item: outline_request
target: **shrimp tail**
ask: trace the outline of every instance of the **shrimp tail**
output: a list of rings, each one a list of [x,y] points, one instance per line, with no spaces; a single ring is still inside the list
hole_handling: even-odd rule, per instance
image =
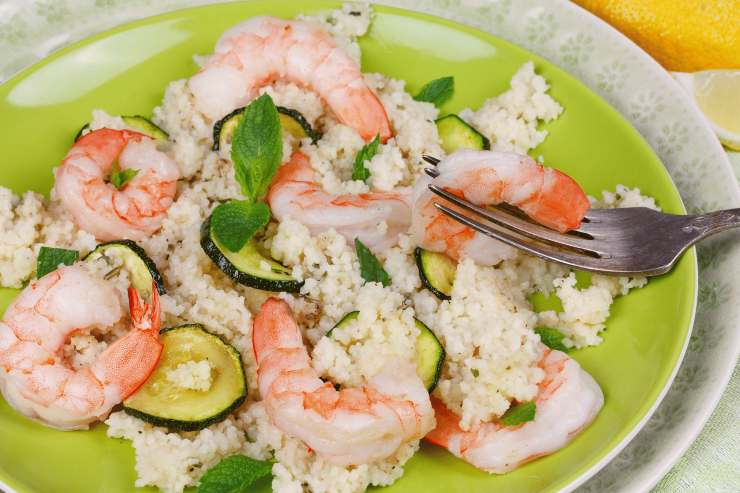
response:
[[[136,289],[131,286],[128,289],[129,305],[133,328],[144,331],[158,331],[160,326],[161,320],[159,297],[156,284],[152,281],[151,298],[150,303],[145,303]]]

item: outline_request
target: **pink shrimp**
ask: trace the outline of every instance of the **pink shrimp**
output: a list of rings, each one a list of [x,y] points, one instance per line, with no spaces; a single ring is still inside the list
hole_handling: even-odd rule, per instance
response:
[[[437,422],[437,427],[424,438],[430,442],[448,449],[454,455],[485,471],[493,473],[505,473],[535,459],[552,453],[563,447],[592,422],[603,405],[604,400],[602,391],[594,379],[579,366],[577,362],[560,351],[545,349],[541,365],[547,375],[539,385],[539,391],[535,400],[536,406],[535,420],[516,426],[507,427],[495,422],[481,424],[466,432],[459,425],[460,419],[436,398],[431,399]]]
[[[153,285],[150,304],[144,303],[135,289],[129,288],[129,302],[133,329],[111,344],[90,365],[74,370],[63,358],[63,347],[70,336],[90,327],[111,325],[121,318],[122,312],[117,293],[111,285],[93,277],[80,266],[62,267],[31,283],[9,306],[0,325],[0,389],[6,400],[19,412],[46,425],[64,430],[87,429],[90,423],[104,419],[113,407],[134,392],[149,376],[158,362],[163,347],[159,341],[160,312],[157,290]]]
[[[365,245],[374,250],[381,250],[396,244],[399,234],[407,231],[411,222],[411,209],[409,205],[409,190],[399,189],[392,192],[377,191],[355,195],[332,195],[325,192],[315,180],[314,172],[307,157],[299,152],[294,152],[290,161],[279,168],[278,172],[272,183],[268,196],[268,202],[273,213],[278,220],[290,217],[302,223],[314,234],[333,229],[351,241],[358,237]]]
[[[586,195],[574,180],[558,170],[543,167],[528,156],[502,152],[462,150],[449,155],[436,166],[440,176],[433,179],[424,177],[417,182],[415,189],[414,211],[411,230],[418,245],[429,250],[446,253],[453,258],[469,257],[484,265],[491,265],[511,255],[512,249],[506,245],[474,231],[443,214],[434,206],[435,202],[446,202],[427,189],[430,182],[479,206],[492,205],[504,202],[518,207],[531,218],[544,225],[562,232],[578,228],[590,205]],[[447,207],[459,209],[447,201]]]
[[[260,88],[276,80],[285,80],[310,88],[323,98],[340,122],[353,128],[367,141],[379,135],[383,143],[392,136],[391,126],[382,103],[366,84],[359,67],[341,48],[337,47],[330,35],[318,26],[308,22],[285,20],[272,17],[255,17],[228,29],[221,37],[215,47],[215,54],[208,59],[200,71],[189,80],[189,87],[194,96],[197,108],[212,120],[218,119],[256,97]]]
[[[301,440],[310,448],[332,463],[345,466],[368,463],[390,457],[405,443],[423,437],[435,424],[429,396],[412,363],[399,361],[390,363],[364,387],[336,390],[331,383],[323,382],[310,364],[310,360],[299,329],[287,304],[276,298],[270,298],[264,303],[253,324],[253,346],[258,368],[259,389],[272,423],[286,433]]]
[[[160,228],[175,195],[179,171],[175,163],[165,154],[156,149],[154,140],[134,131],[103,128],[91,132],[79,139],[72,147],[56,172],[54,191],[67,211],[71,214],[78,226],[103,241],[125,238],[136,240],[145,239]],[[122,170],[136,170],[136,175],[120,189],[106,181],[117,159]]]

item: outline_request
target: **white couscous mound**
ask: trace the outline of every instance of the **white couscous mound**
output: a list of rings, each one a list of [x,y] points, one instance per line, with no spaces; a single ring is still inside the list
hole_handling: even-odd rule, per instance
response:
[[[441,301],[421,286],[411,237],[402,234],[397,245],[377,255],[391,278],[390,286],[363,282],[354,245],[332,230],[313,237],[302,223],[288,219],[268,227],[263,245],[304,284],[299,294],[280,294],[292,308],[312,348],[312,365],[324,378],[346,386],[361,385],[378,372],[389,357],[413,358],[418,331],[415,316],[431,329],[446,349],[447,358],[434,395],[460,416],[463,429],[502,416],[514,401],[532,400],[545,373],[538,365],[543,353],[535,327],[554,327],[565,335],[565,346],[580,347],[599,344],[613,298],[645,284],[646,279],[593,276],[590,287],[578,288],[572,271],[520,253],[491,268],[466,260],[459,262],[450,300]],[[317,492],[360,492],[372,485],[390,485],[403,474],[403,465],[419,448],[418,440],[402,447],[393,457],[376,463],[350,467],[334,466],[272,425],[259,397],[251,336],[252,317],[270,293],[236,284],[214,265],[201,248],[199,229],[211,210],[221,201],[242,198],[227,148],[211,152],[212,122],[196,110],[185,79],[168,85],[161,105],[154,110],[154,121],[171,135],[167,151],[181,170],[177,199],[169,209],[162,229],[140,243],[162,272],[168,293],[160,297],[164,326],[198,322],[230,343],[240,352],[245,365],[249,391],[248,400],[227,419],[197,432],[170,432],[118,411],[106,420],[109,436],[130,440],[136,452],[137,487],[154,486],[171,493],[196,485],[204,472],[230,454],[241,453],[257,459],[274,459],[272,490],[280,493]],[[327,114],[318,96],[294,84],[279,83],[264,89],[277,104],[295,109],[324,134],[316,144],[285,137],[286,159],[296,147],[308,156],[323,188],[331,193],[355,193],[413,185],[423,169],[422,154],[444,156],[434,120],[440,115],[434,104],[415,101],[402,82],[380,74],[365,74],[365,79],[383,103],[396,133],[367,164],[372,176],[367,183],[351,180],[353,160],[364,143],[357,133]],[[20,287],[35,274],[35,259],[41,244],[78,250],[84,255],[97,245],[93,236],[77,228],[52,195],[49,202],[31,191],[19,197],[0,186],[0,286]],[[511,89],[486,101],[478,111],[466,110],[460,115],[489,138],[495,150],[527,152],[547,138],[538,124],[556,119],[564,109],[548,94],[548,84],[528,62],[511,78]],[[352,6],[308,19],[320,22],[357,61],[361,55],[356,37],[366,33],[372,16],[369,6]],[[211,368],[207,362],[181,364],[166,376],[172,384],[202,392],[211,386]],[[79,365],[92,361],[120,330],[73,337],[66,350]],[[622,186],[592,203],[601,207],[656,206],[652,200]],[[563,311],[536,312],[529,297],[536,292],[554,293],[562,300]],[[90,128],[125,128],[125,121],[95,110]],[[330,337],[323,337],[345,314],[359,309],[359,316]],[[120,275],[109,282],[126,283]]]

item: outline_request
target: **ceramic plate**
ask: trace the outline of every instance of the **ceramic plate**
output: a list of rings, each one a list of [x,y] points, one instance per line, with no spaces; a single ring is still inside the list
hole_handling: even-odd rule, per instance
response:
[[[0,87],[0,141],[7,163],[18,163],[0,169],[0,184],[21,192],[29,189],[47,193],[51,185],[51,167],[57,165],[69,146],[72,136],[94,107],[114,113],[149,113],[158,102],[168,81],[194,73],[193,53],[209,53],[219,34],[239,19],[262,14],[290,16],[334,6],[332,2],[255,1],[179,11],[127,25],[78,43],[31,67]],[[530,59],[552,85],[551,94],[566,108],[565,114],[547,127],[550,137],[531,153],[570,174],[592,195],[621,183],[653,196],[667,212],[684,213],[682,202],[665,168],[636,130],[611,107],[574,78],[543,59],[488,34],[449,21],[386,7],[379,7],[370,33],[361,40],[364,71],[378,71],[407,81],[412,92],[434,77],[455,75],[457,91],[442,111],[478,106],[486,98],[505,90],[515,69]],[[574,357],[597,379],[606,394],[606,405],[593,425],[564,450],[503,476],[488,476],[439,449],[427,446],[408,463],[406,474],[388,491],[555,491],[571,488],[596,471],[636,433],[667,390],[688,341],[696,295],[696,257],[691,250],[671,274],[652,280],[648,286],[614,302],[604,345],[575,352]],[[133,491],[133,452],[128,442],[106,438],[102,424],[87,432],[64,433],[46,429],[19,416],[4,403],[0,403],[0,429],[4,429],[0,450],[0,478],[17,491]],[[6,289],[0,295],[4,306],[16,292]]]

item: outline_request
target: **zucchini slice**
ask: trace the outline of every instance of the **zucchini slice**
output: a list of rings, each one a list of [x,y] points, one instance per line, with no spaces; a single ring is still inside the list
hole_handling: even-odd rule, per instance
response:
[[[123,262],[123,266],[129,271],[132,285],[143,295],[147,295],[151,292],[152,280],[156,286],[159,294],[165,294],[165,291],[163,279],[154,262],[149,258],[144,250],[134,242],[130,240],[117,240],[100,244],[82,260],[89,261],[96,260],[102,258],[111,263],[110,257],[117,257]]]
[[[285,131],[297,138],[302,139],[307,137],[311,139],[312,143],[316,143],[320,137],[320,134],[314,130],[302,114],[296,110],[280,106],[277,106],[281,127]],[[242,119],[245,108],[241,107],[236,109],[215,123],[213,130],[213,143],[212,150],[217,151],[231,141],[235,128]]]
[[[247,395],[247,385],[241,355],[235,348],[216,335],[210,333],[198,324],[188,324],[160,331],[160,340],[163,345],[163,351],[157,366],[145,383],[123,402],[123,408],[126,413],[157,426],[179,431],[196,431],[223,420],[244,402]],[[206,360],[210,366],[211,383],[208,390],[197,390],[176,385],[168,377],[170,371],[187,362],[198,362]]]
[[[251,239],[239,252],[231,252],[220,244],[210,228],[210,215],[201,228],[201,245],[204,251],[221,270],[235,281],[244,285],[267,291],[280,292],[299,292],[304,282],[295,279],[291,274],[291,270],[272,259],[262,254],[259,250],[255,241]],[[266,264],[270,268],[265,268]]]
[[[132,115],[130,116],[122,116],[124,123],[129,127],[151,137],[156,140],[166,140],[169,138],[169,134],[146,117],[139,115]]]
[[[441,141],[441,145],[445,152],[449,154],[459,149],[490,150],[491,147],[489,139],[483,135],[455,114],[450,114],[436,120],[436,123]]]
[[[416,341],[416,357],[417,373],[427,389],[431,393],[437,385],[442,369],[446,353],[440,342],[431,330],[422,322],[415,318],[415,323],[420,332]],[[333,330],[342,328],[358,317],[360,311],[353,311],[348,313],[331,329],[327,332],[326,337],[332,337]]]
[[[156,140],[166,140],[169,138],[169,134],[146,117],[139,115],[122,115],[121,118],[127,126]],[[75,136],[74,141],[77,142],[83,135],[86,131],[90,129],[90,124],[88,123],[82,126]]]
[[[417,247],[414,253],[416,262],[419,272],[420,278],[424,287],[428,289],[441,300],[449,300],[451,295],[453,285],[455,278],[457,266],[454,260],[442,253],[433,252]]]

